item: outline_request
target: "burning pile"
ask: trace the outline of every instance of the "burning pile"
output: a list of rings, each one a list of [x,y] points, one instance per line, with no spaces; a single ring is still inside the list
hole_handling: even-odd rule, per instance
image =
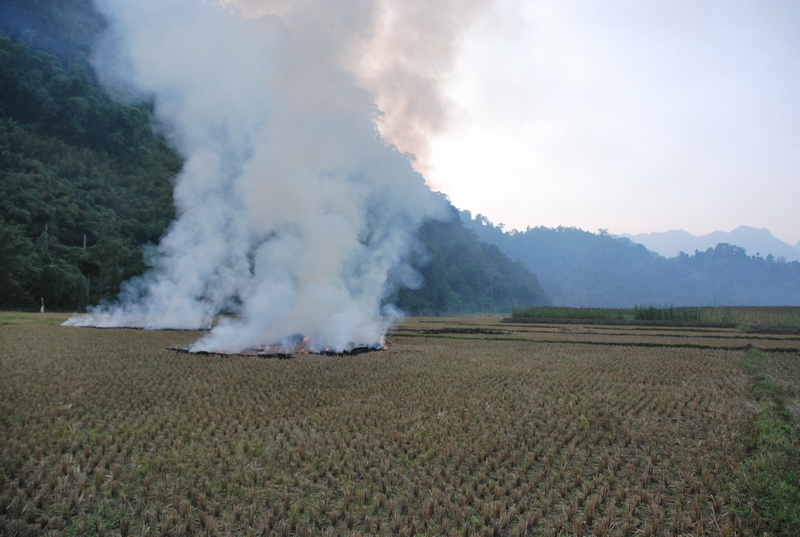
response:
[[[308,338],[296,336],[281,344],[264,345],[242,350],[238,352],[210,351],[196,348],[192,345],[185,347],[169,349],[177,352],[201,355],[248,356],[263,358],[290,359],[296,355],[311,354],[330,356],[349,356],[372,352],[380,352],[386,350],[386,345],[378,342],[370,344],[351,345],[341,349],[327,347],[319,349],[308,347]]]
[[[399,312],[390,303],[398,288],[418,288],[424,281],[411,263],[419,247],[415,232],[424,221],[449,217],[447,203],[432,192],[412,166],[411,158],[379,136],[377,105],[351,69],[363,61],[348,55],[371,47],[352,46],[351,36],[373,34],[367,24],[382,20],[377,11],[372,17],[353,16],[349,3],[324,3],[317,8],[288,8],[278,13],[255,13],[235,7],[239,2],[188,0],[104,0],[97,5],[110,22],[94,60],[101,77],[119,94],[149,101],[161,130],[185,163],[175,181],[176,220],[147,257],[152,269],[124,284],[116,300],[90,308],[89,315],[71,317],[65,324],[81,326],[206,329],[220,313],[233,314],[220,321],[188,351],[239,353],[266,342],[278,342],[291,353],[298,352],[288,340],[293,333],[306,335],[311,352],[354,353],[353,342],[380,342]]]

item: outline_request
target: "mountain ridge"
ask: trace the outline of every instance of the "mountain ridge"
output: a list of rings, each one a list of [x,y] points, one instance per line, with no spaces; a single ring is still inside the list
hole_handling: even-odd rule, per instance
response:
[[[800,262],[782,260],[770,255],[764,257],[747,254],[743,247],[722,242],[706,249],[667,258],[626,237],[616,236],[602,230],[596,233],[561,226],[557,228],[534,227],[522,232],[515,230],[507,232],[481,215],[472,216],[468,211],[461,211],[462,222],[483,240],[496,246],[509,257],[520,262],[537,275],[542,288],[555,304],[562,306],[589,307],[631,307],[644,304],[669,304],[679,306],[759,306],[800,305]]]
[[[777,238],[766,228],[758,228],[745,225],[741,225],[730,231],[716,231],[703,235],[694,235],[682,229],[671,230],[663,232],[655,232],[635,234],[622,234],[621,236],[643,245],[650,250],[669,258],[678,256],[682,252],[691,254],[696,251],[703,251],[722,243],[726,243],[744,248],[749,254],[764,257],[771,255],[776,258],[783,258],[789,261],[800,260],[800,243],[793,245],[787,243]]]

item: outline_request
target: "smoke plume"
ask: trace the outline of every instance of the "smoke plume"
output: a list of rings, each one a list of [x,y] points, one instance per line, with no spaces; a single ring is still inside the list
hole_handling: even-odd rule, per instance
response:
[[[376,128],[381,114],[357,69],[364,44],[375,40],[385,4],[367,1],[315,2],[306,1],[218,2],[195,0],[96,0],[110,24],[95,58],[100,77],[118,93],[154,98],[156,121],[186,162],[176,181],[174,196],[178,216],[157,246],[149,272],[124,284],[117,301],[90,309],[90,315],[71,318],[67,324],[93,326],[135,326],[149,328],[209,328],[218,313],[231,311],[192,349],[234,352],[257,345],[288,342],[299,335],[307,336],[309,348],[342,350],[381,341],[394,311],[384,301],[397,286],[419,286],[420,276],[406,263],[418,227],[424,219],[444,217],[444,206],[397,148],[387,145]]]
[[[492,0],[440,0],[433,2],[422,0],[352,0],[348,2],[321,2],[317,0],[227,0],[226,4],[238,6],[247,16],[279,15],[294,33],[303,34],[315,55],[323,55],[333,64],[354,75],[358,84],[367,89],[381,112],[376,124],[383,139],[411,156],[414,168],[422,174],[429,170],[429,143],[431,138],[446,133],[459,123],[458,113],[447,96],[445,88],[456,61],[462,37],[476,19],[488,11]]]

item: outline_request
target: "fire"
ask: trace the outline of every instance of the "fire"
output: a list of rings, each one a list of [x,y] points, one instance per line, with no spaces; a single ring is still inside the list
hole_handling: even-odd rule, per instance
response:
[[[387,349],[384,343],[377,343],[360,345],[352,344],[348,348],[339,350],[328,346],[318,350],[312,350],[308,345],[309,339],[304,337],[295,339],[295,344],[285,346],[280,344],[268,345],[260,345],[237,352],[228,352],[220,350],[212,351],[202,351],[193,349],[189,347],[169,349],[178,352],[223,356],[230,355],[284,358],[290,358],[295,355],[309,355],[314,354],[332,356],[341,356],[359,354],[370,352],[381,352]]]

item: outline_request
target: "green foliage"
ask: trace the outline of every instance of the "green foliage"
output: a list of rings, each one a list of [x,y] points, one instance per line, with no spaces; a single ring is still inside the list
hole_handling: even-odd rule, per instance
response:
[[[113,101],[97,83],[88,67],[77,64],[66,66],[55,56],[0,33],[0,72],[4,73],[0,81],[0,106],[7,115],[38,134],[57,137],[65,143],[73,146],[87,147],[112,157],[124,171],[135,171],[170,154],[162,140],[154,136],[151,126],[149,104],[133,106]]]
[[[748,353],[744,366],[754,377],[753,390],[760,407],[755,419],[752,450],[742,469],[744,475],[739,500],[742,505],[752,508],[748,510],[741,506],[742,511],[750,516],[749,522],[761,531],[777,536],[791,536],[800,526],[800,432],[796,418],[786,406],[786,394],[773,378],[767,354],[753,348]]]
[[[561,320],[578,321],[582,320],[607,321],[631,321],[636,320],[684,322],[688,323],[766,326],[782,326],[792,328],[800,325],[800,307],[683,307],[645,305],[632,308],[584,308],[562,307],[530,307],[513,309],[511,320],[521,321],[530,320]]]
[[[139,245],[157,241],[172,218],[172,179],[182,166],[179,159],[151,129],[148,109],[113,102],[98,84],[85,63],[75,61],[67,65],[58,57],[33,47],[34,43],[57,49],[56,42],[20,25],[29,24],[39,29],[67,24],[45,16],[63,8],[76,16],[71,19],[76,25],[82,8],[60,3],[33,2],[2,7],[2,21],[18,34],[17,40],[0,33],[0,169],[0,293],[0,307],[38,308],[43,298],[47,308],[79,309],[115,294],[121,281],[141,272],[144,267]],[[62,46],[59,50],[72,59],[83,54],[81,48],[72,48],[72,55]],[[72,46],[86,45],[92,36],[83,35],[81,40],[71,40]],[[8,17],[9,9],[17,7],[17,19]]]
[[[584,415],[579,416],[579,417],[577,421],[577,426],[579,430],[583,431],[587,427],[588,423],[588,418]]]
[[[515,309],[512,313],[512,318],[521,320],[526,319],[593,320],[635,320],[658,321],[695,322],[706,321],[701,308],[676,308],[672,306],[641,305],[633,308],[581,308],[559,307],[531,307]]]
[[[4,0],[0,6],[0,18],[2,29],[10,36],[35,48],[46,51],[56,56],[66,65],[77,64],[83,67],[87,65],[94,39],[98,32],[105,27],[107,21],[94,9],[92,0]]]
[[[548,304],[549,300],[541,288],[535,275],[520,264],[512,261],[495,247],[479,241],[475,234],[464,227],[453,208],[453,218],[444,222],[430,221],[423,225],[420,231],[420,237],[426,249],[426,255],[418,259],[426,285],[420,290],[403,289],[398,294],[398,306],[415,315],[480,312],[507,312],[517,307],[534,304]]]
[[[609,308],[582,308],[560,307],[525,307],[512,310],[512,319],[522,320],[525,319],[545,319],[568,320],[621,320],[630,318],[630,314],[629,310]]]
[[[696,308],[676,308],[671,305],[667,306],[645,305],[633,307],[633,317],[637,320],[679,321],[684,322],[699,322],[704,321],[700,310]]]
[[[47,306],[62,309],[79,309],[115,294],[121,281],[142,271],[144,267],[139,244],[157,241],[173,216],[170,176],[176,172],[172,155],[159,165],[153,163],[124,174],[116,159],[103,153],[66,144],[58,138],[41,135],[12,121],[0,119],[0,143],[3,147],[0,194],[4,202],[0,209],[0,234],[4,239],[0,254],[0,279],[4,284],[0,296],[0,307],[37,307],[42,296]]]
[[[54,304],[62,308],[81,309],[87,307],[88,293],[88,281],[76,266],[62,259],[52,259],[50,263],[41,266],[38,270],[31,289],[36,296],[47,297],[48,304]]]
[[[769,325],[800,326],[800,307],[785,306],[781,307],[733,306],[701,307],[703,318],[710,322],[716,322],[759,325]]]
[[[31,306],[33,299],[30,288],[36,269],[36,261],[32,243],[26,235],[22,226],[7,222],[0,217],[0,303],[16,306]]]

